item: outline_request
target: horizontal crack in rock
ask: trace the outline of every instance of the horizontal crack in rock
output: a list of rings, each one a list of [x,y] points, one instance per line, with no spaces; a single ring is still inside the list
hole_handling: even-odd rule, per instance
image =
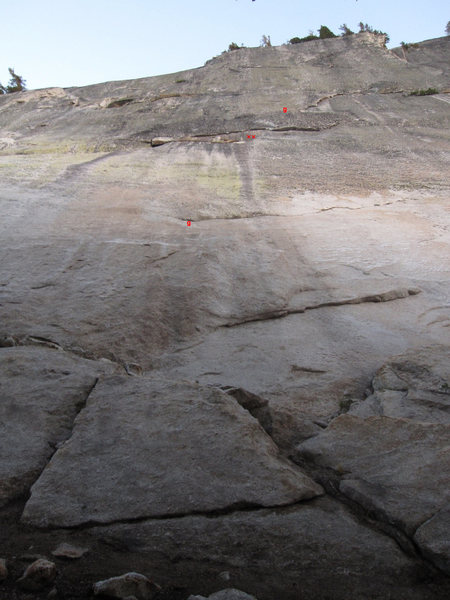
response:
[[[234,327],[246,324],[251,322],[271,320],[285,317],[292,314],[300,314],[310,310],[314,310],[326,307],[334,307],[357,304],[368,303],[388,302],[419,294],[422,290],[414,289],[408,289],[402,288],[397,290],[392,290],[378,294],[375,294],[343,300],[330,301],[321,303],[314,305],[291,309],[288,308],[276,310],[247,317],[234,322],[222,324],[221,327]]]
[[[127,368],[129,364],[124,361],[114,358],[115,359],[98,356],[91,352],[77,346],[60,345],[59,343],[47,338],[39,336],[27,335],[22,337],[18,337],[10,334],[3,334],[0,338],[0,348],[13,347],[38,346],[50,348],[54,350],[74,355],[87,360],[97,361],[106,360],[125,370],[129,375]]]
[[[108,527],[112,525],[123,524],[132,524],[151,521],[182,519],[188,517],[202,516],[208,518],[214,518],[234,514],[240,512],[254,512],[266,510],[282,510],[293,506],[302,505],[313,502],[316,497],[283,504],[266,506],[254,503],[244,502],[238,502],[223,508],[214,509],[205,511],[203,510],[153,515],[148,515],[131,518],[115,519],[107,522],[91,520],[77,525],[52,526],[40,527],[35,525],[35,528],[42,531],[67,530],[83,530],[95,527]]]
[[[273,132],[301,131],[304,132],[318,132],[332,128],[339,124],[339,120],[328,123],[319,125],[315,125],[268,127],[249,128],[244,130],[235,130],[207,133],[192,134],[180,137],[173,137],[159,135],[149,139],[136,137],[135,141],[154,147],[158,147],[170,143],[195,142],[220,143],[235,143],[243,140],[226,140],[208,139],[211,138],[216,138],[223,135],[227,135],[242,134],[250,132],[268,131]]]

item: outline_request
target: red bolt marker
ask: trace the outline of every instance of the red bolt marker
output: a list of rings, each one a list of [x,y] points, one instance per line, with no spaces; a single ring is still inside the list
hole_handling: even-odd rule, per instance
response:
[[[191,221],[187,221],[187,226],[191,226]]]
[[[287,107],[283,107],[283,112],[286,113],[287,111]]]

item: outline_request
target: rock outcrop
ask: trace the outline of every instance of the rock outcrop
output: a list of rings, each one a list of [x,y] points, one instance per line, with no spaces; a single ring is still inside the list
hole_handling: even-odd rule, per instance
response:
[[[24,570],[18,556],[34,557],[21,584],[42,587],[44,570],[60,597],[88,597],[97,580],[96,593],[141,598],[159,593],[141,573],[147,573],[177,598],[255,597],[259,600],[346,600],[351,597],[442,600],[450,595],[449,454],[450,361],[449,180],[449,37],[425,41],[409,51],[386,49],[378,37],[368,33],[289,46],[242,49],[216,57],[200,68],[176,74],[69,89],[56,88],[0,95],[0,547],[9,567],[0,595],[16,599],[15,583]],[[437,93],[422,96],[410,94],[430,87]],[[52,551],[56,565],[42,559]]]

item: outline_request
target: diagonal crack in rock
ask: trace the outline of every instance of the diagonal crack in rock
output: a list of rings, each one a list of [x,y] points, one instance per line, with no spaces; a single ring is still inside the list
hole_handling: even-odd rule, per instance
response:
[[[308,305],[297,308],[288,308],[277,309],[270,311],[253,315],[234,321],[229,322],[221,325],[221,327],[234,327],[246,324],[252,322],[263,321],[282,318],[292,314],[300,314],[312,310],[328,307],[334,307],[367,303],[388,302],[405,298],[419,294],[421,290],[414,288],[410,289],[404,288],[398,288],[389,291],[341,300],[333,300],[312,305]]]

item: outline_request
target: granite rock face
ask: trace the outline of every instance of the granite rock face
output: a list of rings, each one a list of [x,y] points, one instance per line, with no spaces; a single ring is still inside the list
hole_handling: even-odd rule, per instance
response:
[[[227,586],[264,600],[376,598],[441,599],[449,597],[449,348],[450,302],[449,137],[450,37],[428,40],[414,48],[387,50],[379,37],[366,33],[302,44],[228,52],[187,72],[81,88],[36,90],[0,96],[0,542],[6,560],[28,553],[29,546],[51,552],[72,528],[74,546],[88,547],[93,570],[83,571],[86,558],[64,563],[82,572],[77,582],[103,580],[150,565],[156,581],[186,588],[186,595],[212,595]],[[421,97],[410,93],[432,87],[438,92]]]

